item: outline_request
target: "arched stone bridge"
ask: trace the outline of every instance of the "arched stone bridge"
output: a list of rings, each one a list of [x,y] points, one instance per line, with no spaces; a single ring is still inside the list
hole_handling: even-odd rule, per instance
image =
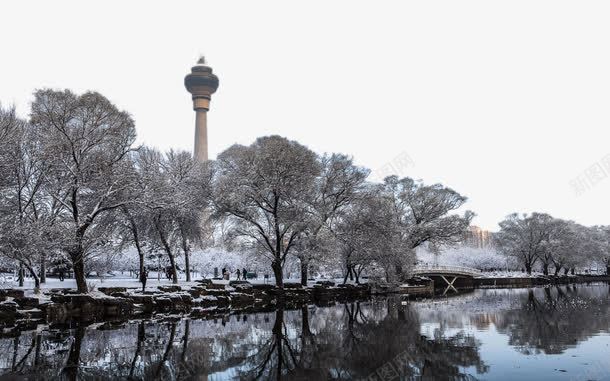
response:
[[[444,295],[451,290],[457,293],[457,288],[469,288],[473,287],[473,279],[481,275],[480,271],[472,268],[457,266],[440,266],[420,264],[415,267],[412,271],[412,274],[416,276],[424,276],[432,279],[435,283],[435,288],[445,287],[443,294]]]

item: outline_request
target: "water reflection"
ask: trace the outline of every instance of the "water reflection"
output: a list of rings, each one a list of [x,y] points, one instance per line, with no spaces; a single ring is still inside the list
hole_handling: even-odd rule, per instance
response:
[[[522,290],[479,290],[468,295],[429,301],[407,302],[399,298],[379,299],[320,308],[304,306],[296,310],[277,309],[272,312],[224,316],[213,320],[172,318],[68,327],[41,327],[34,331],[16,333],[6,332],[0,342],[0,368],[5,377],[21,377],[31,379],[118,379],[275,380],[351,380],[355,379],[388,380],[400,379],[443,380],[501,379],[494,371],[502,366],[502,356],[516,355],[523,359],[533,354],[558,355],[610,329],[610,288],[606,285],[591,286],[568,286]],[[511,346],[502,346],[499,354],[485,349],[503,337]],[[603,336],[607,350],[610,337]]]
[[[559,354],[598,333],[607,332],[610,325],[610,305],[608,301],[609,290],[602,287],[582,289],[579,296],[579,289],[573,285],[563,287],[549,287],[542,290],[529,290],[523,300],[522,307],[506,312],[496,324],[499,331],[508,335],[510,344],[525,354]]]

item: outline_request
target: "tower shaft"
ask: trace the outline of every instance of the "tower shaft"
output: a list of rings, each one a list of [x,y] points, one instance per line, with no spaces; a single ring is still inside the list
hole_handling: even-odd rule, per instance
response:
[[[194,145],[194,151],[193,155],[196,160],[200,162],[208,161],[208,144],[207,121],[207,110],[201,109],[196,110],[196,115]]]

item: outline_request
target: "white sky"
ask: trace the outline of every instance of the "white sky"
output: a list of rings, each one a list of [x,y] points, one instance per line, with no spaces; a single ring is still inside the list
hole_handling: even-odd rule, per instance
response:
[[[297,140],[318,152],[335,151],[353,155],[358,163],[377,170],[408,154],[415,165],[394,170],[397,174],[445,184],[470,197],[467,207],[479,214],[474,223],[496,231],[498,221],[511,212],[541,211],[586,224],[610,224],[610,175],[587,179],[585,171],[610,153],[610,3],[603,1],[353,1],[224,1],[162,2],[145,1],[22,1],[4,1],[1,10],[0,101],[5,106],[13,104],[26,116],[34,88],[45,87],[99,91],[135,117],[140,142],[162,148],[192,149],[194,120],[190,97],[183,85],[183,78],[200,54],[205,54],[220,79],[220,90],[214,95],[208,119],[211,157],[235,142],[249,144],[259,135],[278,134]],[[578,197],[570,182],[580,177],[596,182]]]

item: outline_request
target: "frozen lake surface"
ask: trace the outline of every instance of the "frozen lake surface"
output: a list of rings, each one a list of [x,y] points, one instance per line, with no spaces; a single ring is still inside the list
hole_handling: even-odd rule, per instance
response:
[[[117,379],[268,380],[275,379],[298,380],[511,380],[610,380],[610,285],[594,284],[525,289],[481,290],[446,298],[410,302],[399,298],[381,298],[363,302],[321,307],[310,306],[295,310],[270,309],[266,312],[244,314],[236,313],[215,319],[186,319],[179,316],[121,322],[56,327],[39,326],[37,330],[18,332],[5,331],[0,343],[0,379]]]

